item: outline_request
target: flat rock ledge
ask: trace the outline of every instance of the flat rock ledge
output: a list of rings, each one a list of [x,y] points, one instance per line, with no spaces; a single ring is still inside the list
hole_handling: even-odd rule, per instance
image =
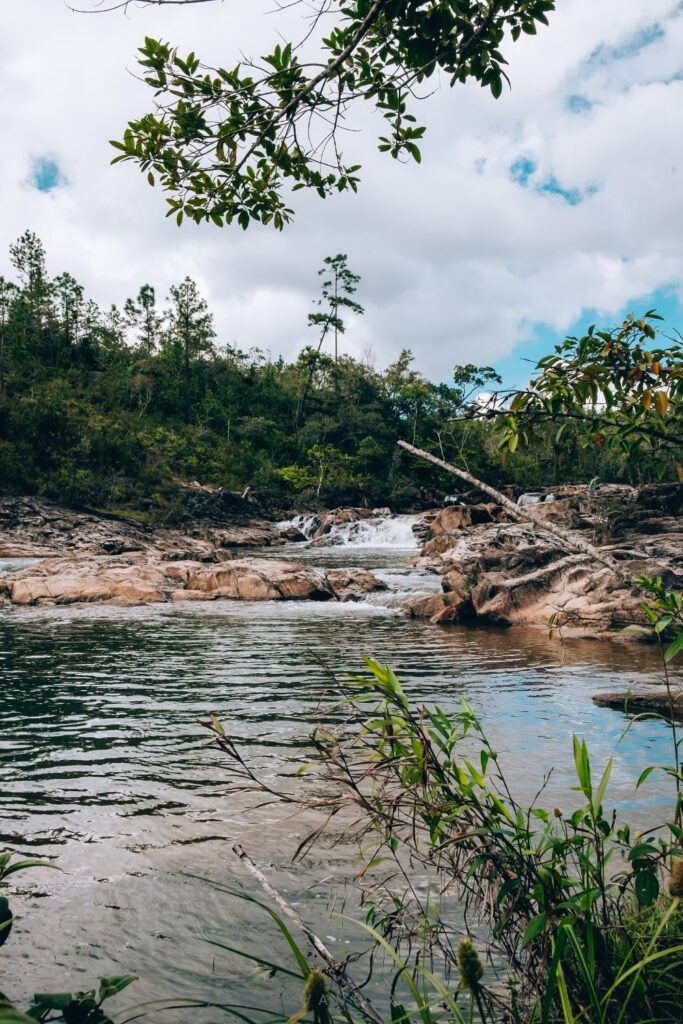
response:
[[[683,723],[683,690],[679,689],[672,690],[671,698],[665,688],[643,691],[612,693],[602,693],[594,695],[592,699],[596,705],[613,709],[632,716],[646,714],[662,716],[668,720],[674,719]]]
[[[14,606],[48,606],[90,603],[130,606],[179,601],[198,601],[233,599],[249,601],[284,600],[346,601],[363,599],[370,592],[387,589],[385,584],[364,569],[322,570],[291,561],[269,558],[247,558],[208,563],[193,559],[164,560],[159,553],[142,552],[116,556],[45,559],[0,578],[0,602]]]

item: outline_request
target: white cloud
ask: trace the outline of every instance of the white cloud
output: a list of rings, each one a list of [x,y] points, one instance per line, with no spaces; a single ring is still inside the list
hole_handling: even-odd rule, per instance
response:
[[[146,33],[169,39],[211,61],[229,64],[241,51],[266,52],[278,29],[297,22],[296,8],[283,16],[266,16],[271,0],[251,0],[93,16],[72,14],[61,0],[5,0],[0,9],[0,195],[0,272],[8,273],[7,247],[27,226],[44,238],[52,273],[70,269],[100,303],[121,302],[147,280],[162,294],[186,273],[196,278],[210,300],[222,340],[290,355],[311,339],[305,320],[318,286],[317,270],[324,256],[344,250],[362,279],[359,295],[367,316],[351,324],[344,343],[358,356],[370,345],[383,364],[408,345],[426,373],[447,376],[455,361],[493,362],[533,335],[533,324],[545,323],[562,333],[589,306],[611,317],[627,302],[683,280],[683,188],[683,31],[683,15],[677,0],[562,0],[549,29],[510,48],[512,88],[498,103],[476,86],[440,90],[416,111],[429,125],[421,166],[400,166],[375,151],[379,122],[362,110],[363,132],[350,138],[346,147],[364,163],[361,194],[322,201],[296,194],[297,222],[281,235],[269,229],[231,230],[175,225],[164,219],[164,200],[130,165],[111,167],[108,139],[119,136],[126,121],[150,107],[148,89],[133,77],[135,51]],[[512,181],[509,168],[521,155],[535,162],[538,183],[553,178],[563,189],[598,192],[577,205]],[[36,158],[54,159],[69,185],[42,195],[27,183]],[[591,109],[574,113],[566,104],[573,94],[585,97]]]

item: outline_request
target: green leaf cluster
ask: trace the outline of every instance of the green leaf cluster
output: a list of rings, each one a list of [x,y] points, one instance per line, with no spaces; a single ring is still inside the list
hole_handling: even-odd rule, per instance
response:
[[[121,139],[111,141],[118,153],[113,162],[128,161],[137,164],[151,185],[159,184],[167,194],[168,216],[219,225],[236,223],[245,229],[254,221],[281,229],[294,215],[285,191],[312,190],[322,197],[358,188],[360,166],[345,157],[341,136],[358,101],[370,102],[386,121],[386,134],[379,135],[379,149],[397,159],[422,160],[420,147],[425,131],[408,108],[420,89],[441,72],[452,85],[473,80],[499,98],[508,79],[503,47],[523,34],[534,35],[555,8],[554,0],[509,0],[503,4],[479,0],[449,0],[440,3],[411,0],[317,0],[311,5],[314,27],[325,19],[325,34],[318,42],[319,52],[307,57],[312,45],[298,46],[293,39],[259,59],[244,58],[231,68],[203,66],[193,51],[183,57],[172,44],[148,36],[139,52],[139,67],[155,98],[154,110],[130,122]]]

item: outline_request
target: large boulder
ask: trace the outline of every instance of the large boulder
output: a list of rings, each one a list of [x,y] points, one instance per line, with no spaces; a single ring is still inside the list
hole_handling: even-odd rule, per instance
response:
[[[388,589],[387,585],[368,571],[360,568],[339,568],[325,570],[327,578],[331,585],[337,598],[342,601],[361,600],[370,593],[378,591],[384,591]]]
[[[429,529],[432,540],[446,535],[451,535],[461,530],[465,530],[472,526],[500,520],[503,516],[503,511],[500,506],[493,503],[481,503],[472,505],[456,504],[450,504],[429,518]]]

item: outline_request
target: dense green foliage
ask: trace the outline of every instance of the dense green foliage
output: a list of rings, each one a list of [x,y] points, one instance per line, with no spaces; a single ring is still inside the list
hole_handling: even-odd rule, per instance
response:
[[[511,453],[500,450],[496,421],[466,415],[475,393],[499,383],[495,371],[470,365],[456,367],[449,383],[431,383],[414,369],[407,351],[383,371],[343,353],[344,316],[363,312],[352,296],[359,282],[341,254],[324,261],[320,297],[308,319],[313,340],[292,363],[222,344],[216,336],[210,311],[191,279],[178,283],[162,306],[148,283],[121,309],[100,310],[68,272],[49,278],[42,243],[29,231],[10,248],[17,280],[0,280],[0,487],[3,493],[34,493],[85,506],[144,511],[158,517],[177,508],[179,484],[196,479],[229,489],[252,488],[279,497],[284,505],[318,496],[329,503],[360,502],[403,504],[452,489],[452,480],[396,451],[398,437],[438,453],[492,483],[517,482],[525,486],[588,479],[597,473],[604,479],[649,480],[655,468],[647,451],[626,458],[619,451],[592,443],[582,425],[570,422],[558,441],[554,423],[535,427],[528,447]]]
[[[409,110],[418,90],[429,89],[440,72],[450,84],[475,80],[497,98],[502,94],[507,61],[500,48],[523,33],[534,35],[555,6],[554,0],[446,0],[315,0],[302,6],[302,40],[279,42],[271,53],[256,60],[242,56],[237,66],[213,68],[202,64],[193,51],[183,57],[170,44],[147,37],[139,57],[142,75],[155,94],[155,111],[129,123],[122,140],[112,142],[120,153],[114,160],[132,160],[168,193],[169,215],[222,225],[236,222],[246,229],[253,220],[280,228],[293,216],[286,190],[312,189],[322,197],[358,187],[360,166],[344,156],[353,105],[361,99],[372,104],[385,121],[378,148],[396,158],[422,160],[418,144],[426,132]],[[197,0],[153,0],[157,3],[189,4]],[[114,0],[103,9],[126,6],[125,0]]]

